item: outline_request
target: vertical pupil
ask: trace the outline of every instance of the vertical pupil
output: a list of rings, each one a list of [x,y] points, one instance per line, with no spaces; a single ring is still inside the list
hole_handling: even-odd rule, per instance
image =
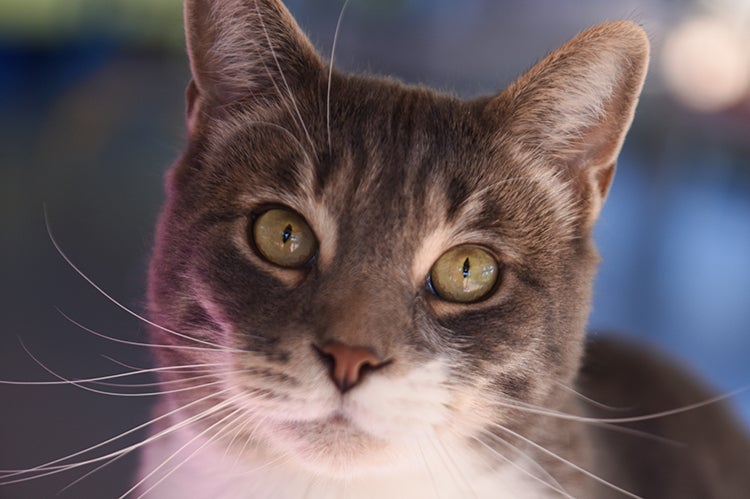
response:
[[[468,278],[470,273],[470,267],[471,267],[469,258],[466,258],[463,264],[462,270],[462,274],[464,278]]]
[[[292,235],[292,233],[293,229],[291,224],[288,224],[285,228],[282,235],[282,239],[284,244],[289,240]]]

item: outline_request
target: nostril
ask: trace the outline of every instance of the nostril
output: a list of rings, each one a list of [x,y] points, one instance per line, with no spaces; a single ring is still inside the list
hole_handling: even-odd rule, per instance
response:
[[[333,381],[342,393],[357,385],[367,373],[386,364],[371,349],[364,347],[352,346],[336,341],[331,341],[320,347],[314,346],[324,363],[327,367]]]
[[[326,352],[321,348],[314,344],[313,343],[313,348],[317,353],[322,362],[327,366],[329,370],[332,370],[334,366],[334,359],[332,355]]]

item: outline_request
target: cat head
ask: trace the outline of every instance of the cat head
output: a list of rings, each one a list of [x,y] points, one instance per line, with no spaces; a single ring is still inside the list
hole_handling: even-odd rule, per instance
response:
[[[498,95],[466,101],[388,79],[347,75],[328,67],[278,0],[187,0],[185,11],[187,40],[193,78],[188,90],[188,145],[168,176],[168,203],[161,217],[150,275],[150,303],[155,343],[171,346],[156,351],[163,367],[205,363],[220,382],[206,387],[166,370],[165,379],[182,380],[195,388],[172,395],[190,416],[207,411],[197,424],[207,427],[226,416],[252,436],[252,452],[266,451],[319,473],[346,476],[408,462],[416,440],[438,438],[453,449],[479,440],[489,421],[515,427],[534,424],[534,417],[518,417],[513,408],[525,404],[552,408],[578,369],[597,256],[590,234],[613,176],[617,156],[634,111],[647,66],[649,44],[642,30],[630,22],[609,23],[586,31],[548,56]]]

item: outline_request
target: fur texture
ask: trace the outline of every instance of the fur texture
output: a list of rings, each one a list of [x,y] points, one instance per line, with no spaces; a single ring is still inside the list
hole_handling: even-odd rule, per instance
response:
[[[612,416],[595,410],[573,390],[581,389],[598,400],[632,406],[626,391],[604,385],[616,372],[596,374],[600,361],[611,367],[625,357],[637,361],[622,368],[636,374],[639,355],[615,346],[594,347],[578,386],[592,281],[598,259],[590,234],[612,179],[617,155],[633,116],[648,62],[648,42],[641,28],[629,22],[610,23],[588,30],[548,56],[498,95],[467,101],[389,80],[330,72],[278,0],[187,0],[186,25],[193,80],[188,91],[189,146],[168,175],[168,204],[161,216],[150,275],[152,335],[165,386],[187,388],[164,396],[160,413],[174,411],[145,453],[138,489],[162,497],[608,497],[628,492],[659,497],[715,497],[717,475],[676,462],[658,473],[683,477],[679,488],[649,486],[659,480],[641,466],[642,434],[613,438],[588,418]],[[447,250],[464,244],[484,247],[498,261],[499,283],[487,298],[469,305],[444,301],[430,291],[426,280],[435,261]],[[265,209],[284,205],[304,217],[317,239],[318,253],[311,265],[289,270],[267,262],[252,244],[252,224]],[[329,363],[319,350],[331,342],[367,349],[381,364],[344,392],[332,382]],[[204,365],[189,372],[170,367]],[[690,439],[691,430],[668,438]],[[644,405],[642,414],[662,409]],[[710,445],[695,452],[710,456]],[[737,480],[728,469],[724,481]]]

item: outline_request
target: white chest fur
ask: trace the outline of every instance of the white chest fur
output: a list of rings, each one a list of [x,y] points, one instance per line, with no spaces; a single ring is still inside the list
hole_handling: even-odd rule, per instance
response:
[[[241,461],[218,446],[202,440],[186,428],[165,436],[147,447],[143,455],[138,480],[144,480],[138,491],[146,497],[160,498],[215,499],[302,498],[343,498],[372,499],[406,497],[411,498],[494,498],[533,498],[555,496],[550,489],[522,471],[523,465],[510,462],[482,470],[462,456],[449,455],[436,448],[423,448],[422,462],[415,463],[412,469],[391,473],[385,472],[349,480],[342,480],[316,475],[282,459],[260,458],[256,461],[245,457]],[[179,454],[171,457],[181,447]]]

